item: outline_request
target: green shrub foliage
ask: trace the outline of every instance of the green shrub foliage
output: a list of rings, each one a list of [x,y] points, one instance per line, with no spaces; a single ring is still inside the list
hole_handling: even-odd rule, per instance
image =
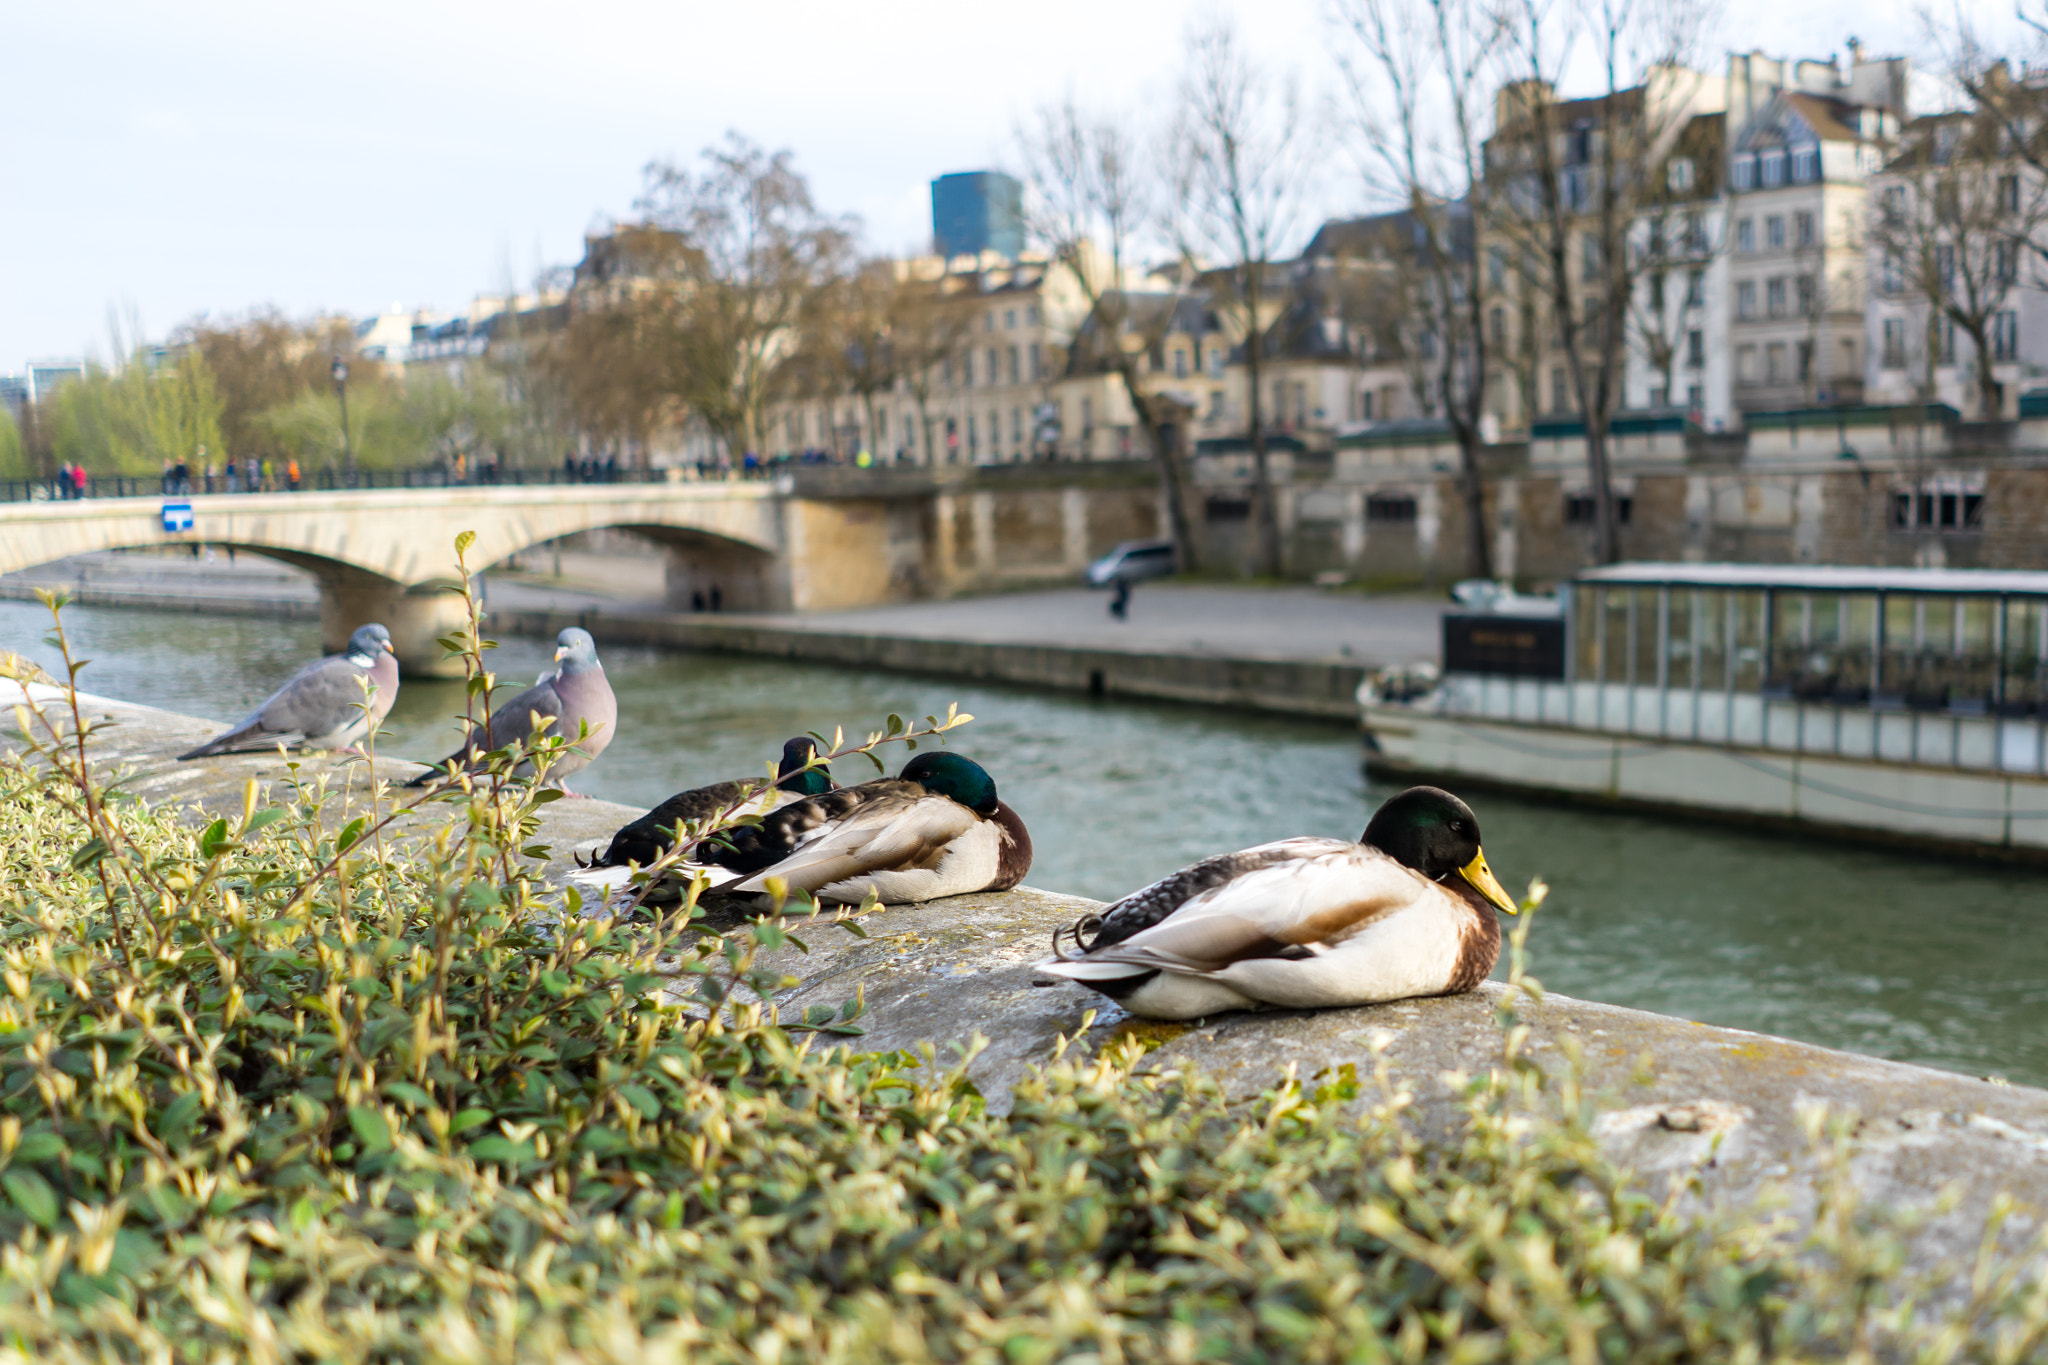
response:
[[[1233,1104],[1205,1077],[1148,1067],[1138,1045],[1071,1046],[994,1116],[954,1059],[858,1052],[857,1006],[785,1021],[741,1001],[775,989],[754,954],[832,925],[767,919],[713,934],[693,904],[607,916],[547,899],[531,841],[543,792],[494,772],[404,816],[309,782],[210,823],[130,801],[92,769],[89,727],[58,704],[20,720],[29,736],[0,781],[0,1350],[41,1360],[826,1361],[1651,1361],[1805,1359],[1880,1350],[1904,1359],[2016,1360],[2037,1357],[2045,1313],[2038,1282],[1990,1258],[1971,1299],[1932,1316],[1899,1279],[1897,1243],[1873,1235],[1837,1188],[1803,1243],[1769,1220],[1705,1221],[1630,1185],[1519,1050],[1527,1030],[1507,1019],[1500,1066],[1465,1082],[1457,1131],[1425,1143],[1401,1088],[1369,1065]]]

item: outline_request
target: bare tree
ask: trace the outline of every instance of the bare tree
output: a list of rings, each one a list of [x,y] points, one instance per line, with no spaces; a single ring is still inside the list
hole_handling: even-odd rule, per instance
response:
[[[1070,346],[1114,374],[1121,383],[1159,467],[1170,523],[1184,569],[1197,567],[1201,550],[1192,532],[1178,444],[1185,427],[1162,397],[1148,394],[1141,380],[1142,358],[1171,324],[1175,308],[1142,309],[1142,325],[1159,332],[1134,348],[1126,344],[1141,316],[1129,287],[1130,257],[1152,219],[1152,188],[1141,171],[1136,141],[1127,125],[1113,118],[1086,114],[1070,99],[1039,111],[1035,126],[1019,132],[1025,175],[1033,190],[1027,202],[1031,231],[1075,282],[1085,308]],[[1182,288],[1179,275],[1173,285],[1176,301]]]
[[[2020,153],[2025,143],[2010,137],[2004,108],[1982,107],[1919,118],[1907,128],[1902,146],[1880,178],[1869,230],[1880,259],[1880,290],[1909,296],[1923,313],[1930,362],[1959,363],[1952,335],[1960,331],[1969,343],[1980,420],[1996,420],[2002,413],[2002,393],[1993,368],[1998,361],[2013,359],[2013,338],[1998,330],[2025,272],[2039,277],[2040,230],[2048,221],[2048,176]]]
[[[908,277],[901,279],[890,303],[890,336],[899,375],[917,408],[925,463],[937,464],[934,418],[929,404],[940,373],[964,343],[972,328],[973,312],[952,298],[944,274],[935,279]]]
[[[1265,68],[1247,53],[1232,23],[1219,19],[1189,30],[1177,114],[1172,133],[1175,192],[1171,220],[1185,261],[1226,263],[1233,286],[1215,297],[1219,311],[1235,315],[1245,343],[1248,435],[1253,458],[1255,518],[1258,529],[1257,572],[1275,576],[1283,569],[1278,513],[1269,465],[1263,402],[1265,332],[1285,285],[1275,288],[1274,267],[1292,254],[1287,247],[1299,224],[1301,194],[1310,168],[1310,138],[1295,80]]]
[[[669,162],[651,164],[639,206],[664,243],[645,287],[634,293],[627,309],[638,316],[631,330],[657,351],[662,388],[717,435],[734,455],[760,447],[764,412],[773,397],[781,362],[794,352],[832,282],[848,269],[856,229],[850,220],[825,216],[814,205],[806,179],[794,168],[789,151],[769,153],[731,132],[722,146],[705,149],[699,174]]]
[[[1438,340],[1430,373],[1422,377],[1446,415],[1459,450],[1459,486],[1465,514],[1468,575],[1493,577],[1482,480],[1482,420],[1487,404],[1487,379],[1497,339],[1485,325],[1492,295],[1472,216],[1472,188],[1482,180],[1486,72],[1500,35],[1501,19],[1484,0],[1340,0],[1336,17],[1359,51],[1339,57],[1351,91],[1356,126],[1366,152],[1368,183],[1404,208],[1416,241],[1389,245],[1419,268],[1419,277],[1401,273],[1412,316]]]
[[[1705,0],[1588,0],[1581,8],[1553,10],[1545,0],[1517,0],[1502,36],[1513,79],[1503,92],[1488,158],[1486,216],[1517,248],[1511,255],[1525,273],[1523,284],[1543,295],[1552,357],[1562,362],[1581,421],[1595,516],[1593,558],[1603,564],[1620,557],[1608,428],[1624,396],[1628,313],[1645,260],[1630,239],[1668,180],[1668,160],[1708,81],[1682,63],[1709,18]],[[1590,47],[1606,88],[1591,99],[1561,100],[1556,90],[1567,53],[1581,45]]]

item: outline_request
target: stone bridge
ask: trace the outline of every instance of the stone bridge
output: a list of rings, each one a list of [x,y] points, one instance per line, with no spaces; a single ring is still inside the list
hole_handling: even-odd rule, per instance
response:
[[[320,584],[323,641],[338,649],[355,626],[374,619],[389,625],[401,663],[412,672],[439,672],[445,661],[436,640],[462,618],[453,539],[463,530],[476,533],[467,558],[472,572],[483,570],[530,546],[596,528],[624,528],[668,546],[671,602],[716,582],[729,609],[762,611],[863,604],[889,595],[856,565],[818,563],[847,548],[835,530],[848,518],[841,504],[793,500],[785,486],[762,482],[556,485],[191,496],[192,529],[167,532],[161,506],[172,499],[134,498],[0,504],[0,574],[89,551],[202,543],[268,556],[310,571]]]
[[[448,665],[436,640],[461,620],[453,540],[462,530],[476,533],[467,564],[478,573],[529,547],[599,527],[627,530],[666,546],[668,604],[687,609],[694,593],[717,586],[725,610],[741,612],[824,611],[1022,583],[1073,580],[1082,564],[1119,541],[1158,534],[1161,517],[1149,469],[1066,466],[825,471],[768,481],[538,485],[191,496],[192,528],[166,531],[160,497],[0,503],[0,575],[93,550],[207,544],[268,556],[310,571],[320,585],[323,642],[337,650],[360,623],[382,620],[391,630],[401,663],[409,672],[442,672]]]

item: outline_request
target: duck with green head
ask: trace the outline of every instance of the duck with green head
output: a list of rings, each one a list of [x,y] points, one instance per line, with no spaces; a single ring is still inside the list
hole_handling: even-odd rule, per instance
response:
[[[994,780],[977,762],[943,749],[914,755],[895,778],[880,779],[793,802],[763,817],[758,825],[737,827],[700,851],[702,862],[727,869],[736,879],[723,889],[738,894],[763,893],[770,878],[828,901],[858,905],[871,888],[884,903],[913,902],[1016,886],[1028,872],[1033,852],[1024,822],[998,797]]]
[[[1238,1009],[1338,1007],[1471,991],[1491,973],[1502,939],[1495,910],[1512,915],[1519,909],[1490,871],[1481,847],[1478,822],[1467,804],[1442,789],[1416,786],[1390,799],[1373,815],[1359,843],[1313,836],[1287,839],[1200,861],[1054,934],[1055,957],[1037,965],[1115,999],[1135,1015],[1181,1020]]]
[[[616,832],[605,851],[588,864],[591,868],[650,866],[674,846],[682,825],[700,825],[726,811],[741,817],[763,816],[786,805],[835,790],[829,765],[818,762],[818,744],[811,736],[798,736],[785,742],[772,784],[759,777],[718,782],[677,793]]]

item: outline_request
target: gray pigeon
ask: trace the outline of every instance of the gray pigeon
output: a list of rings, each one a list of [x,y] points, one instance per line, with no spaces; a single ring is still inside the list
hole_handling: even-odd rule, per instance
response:
[[[497,708],[480,731],[474,728],[461,747],[407,784],[418,788],[464,768],[473,771],[481,767],[483,753],[537,738],[560,735],[574,746],[557,757],[549,768],[549,782],[555,786],[596,759],[612,740],[617,724],[617,703],[587,630],[572,627],[560,631],[555,659],[558,667],[542,675],[537,682]],[[532,718],[536,712],[548,723],[535,735]],[[531,775],[531,763],[521,763],[516,775]],[[588,725],[588,737],[578,741],[579,722]]]
[[[242,750],[262,750],[293,739],[304,749],[344,749],[356,744],[390,711],[399,687],[399,672],[386,627],[372,622],[355,630],[344,652],[308,663],[236,726],[220,736],[179,756],[180,761]],[[366,700],[361,681],[366,676],[373,686]]]

